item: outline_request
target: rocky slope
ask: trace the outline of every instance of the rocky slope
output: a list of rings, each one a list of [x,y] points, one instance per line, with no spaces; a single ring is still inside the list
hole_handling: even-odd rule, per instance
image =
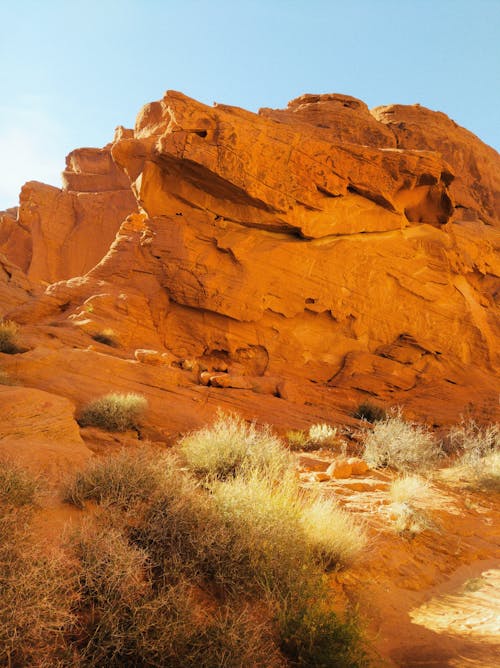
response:
[[[258,114],[219,104],[211,108],[171,90],[160,100],[141,109],[134,130],[117,129],[113,142],[103,149],[79,149],[68,155],[62,190],[32,181],[23,187],[18,208],[3,213],[0,219],[1,315],[21,323],[25,354],[2,358],[2,366],[25,384],[69,398],[77,405],[109,389],[138,390],[151,401],[150,427],[159,438],[205,420],[221,404],[287,429],[322,419],[347,421],[358,403],[369,398],[383,405],[403,405],[409,414],[438,425],[453,422],[464,411],[490,421],[498,409],[498,324],[497,320],[500,156],[441,113],[417,106],[387,106],[370,111],[361,101],[342,95],[303,95],[283,110],[262,109]],[[111,331],[114,348],[91,340],[104,331]]]
[[[77,149],[68,156],[61,189],[31,181],[22,188],[19,206],[0,213],[0,317],[19,323],[19,353],[0,355],[0,460],[7,455],[48,478],[52,487],[38,511],[37,527],[44,541],[55,542],[83,518],[61,503],[61,484],[94,456],[140,446],[139,437],[161,448],[174,442],[179,433],[205,424],[220,407],[269,424],[282,433],[318,422],[360,426],[352,415],[359,403],[369,400],[380,406],[403,405],[405,414],[441,428],[457,421],[461,413],[487,423],[498,419],[498,291],[499,287],[500,155],[444,115],[415,105],[369,109],[361,101],[342,95],[303,95],[283,110],[263,109],[257,114],[222,105],[209,107],[172,91],[140,110],[134,130],[118,128],[112,142],[103,149]],[[331,584],[339,602],[356,601],[381,666],[496,666],[498,642],[489,576],[477,577],[498,565],[496,492],[470,491],[463,480],[455,488],[435,473],[421,508],[430,525],[415,536],[399,535],[394,528],[389,489],[392,474],[370,471],[342,479],[325,473],[337,456],[299,455],[298,472],[304,487],[318,487],[365,521],[371,544],[359,565],[333,575]],[[139,392],[150,404],[141,433],[111,434],[92,427],[79,428],[74,415],[86,402],[111,391]],[[347,447],[360,452],[355,430]]]

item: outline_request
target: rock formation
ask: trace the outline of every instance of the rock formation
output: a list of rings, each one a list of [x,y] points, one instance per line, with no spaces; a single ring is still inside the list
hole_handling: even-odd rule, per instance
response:
[[[1,356],[3,366],[32,387],[68,397],[78,404],[110,389],[137,390],[149,397],[157,437],[198,424],[221,405],[285,428],[331,419],[346,421],[359,402],[372,398],[381,405],[402,405],[412,415],[440,425],[455,420],[466,411],[485,421],[498,417],[498,254],[500,155],[444,115],[418,106],[387,106],[370,111],[363,102],[343,95],[303,95],[283,110],[262,109],[258,114],[220,104],[209,107],[172,90],[140,111],[134,130],[118,128],[113,142],[103,149],[79,149],[68,155],[62,190],[31,181],[22,188],[19,207],[0,216],[0,252],[5,253],[0,278],[1,314],[22,324],[28,352],[14,357]],[[113,333],[114,348],[91,340],[105,329]]]

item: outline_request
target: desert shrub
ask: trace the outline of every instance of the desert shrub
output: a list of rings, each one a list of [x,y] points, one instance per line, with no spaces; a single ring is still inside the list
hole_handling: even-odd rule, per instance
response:
[[[308,601],[304,598],[293,604],[287,606],[283,606],[278,617],[279,621],[281,648],[293,666],[301,666],[309,668],[361,668],[370,665],[364,648],[364,643],[359,631],[359,627],[353,615],[341,621],[335,612],[323,606],[319,600]],[[324,595],[325,591],[319,594]]]
[[[18,507],[34,504],[36,495],[39,488],[39,481],[30,472],[18,465],[8,460],[0,458],[0,504]]]
[[[138,428],[140,420],[147,408],[147,399],[143,396],[138,394],[132,393],[123,394],[119,393],[110,393],[95,400],[86,405],[82,410],[78,419],[79,426],[95,426],[110,431],[124,431]]]
[[[337,435],[338,431],[337,428],[324,423],[320,423],[310,426],[308,433],[308,439],[310,443],[318,446],[325,447],[335,445],[338,439]]]
[[[468,480],[471,486],[490,489],[500,489],[500,424],[480,425],[473,420],[463,420],[460,424],[450,429],[447,440],[448,448],[459,456],[456,464],[464,469],[464,475]]]
[[[374,423],[378,421],[384,420],[387,416],[386,410],[370,402],[364,402],[359,404],[356,410],[353,414],[353,418],[354,417],[361,420],[365,420],[371,423]]]
[[[314,600],[325,600],[331,593],[324,578],[325,557],[316,546],[319,539],[304,529],[314,519],[307,509],[315,500],[302,495],[292,470],[286,470],[278,477],[266,467],[244,468],[244,475],[199,480],[181,468],[174,458],[162,457],[158,463],[159,479],[146,479],[147,494],[135,493],[141,484],[138,470],[128,475],[126,467],[121,467],[117,492],[113,467],[103,467],[89,489],[100,489],[90,497],[101,503],[97,516],[105,519],[96,529],[96,514],[92,516],[93,525],[78,539],[75,550],[80,566],[80,593],[79,614],[83,627],[75,642],[83,666],[168,665],[174,668],[202,666],[210,667],[285,666],[283,652],[292,665],[363,665],[354,663],[324,663],[327,651],[338,653],[339,660],[356,655],[356,639],[348,623],[314,608]],[[130,492],[126,486],[127,478],[133,478]],[[147,453],[141,468],[148,468]],[[112,475],[113,485],[102,478]],[[316,612],[306,614],[311,605]]]
[[[436,461],[440,454],[440,448],[433,435],[423,426],[416,423],[405,421],[400,410],[390,412],[386,418],[375,423],[372,429],[364,434],[364,458],[371,467],[390,467],[400,471],[424,469]]]
[[[32,513],[38,482],[27,473],[9,462],[2,461],[0,465],[0,665],[46,667],[59,665],[68,652],[66,640],[67,634],[74,628],[75,620],[72,609],[77,589],[75,576],[66,556],[55,552],[49,553],[45,545],[42,549],[32,542]]]
[[[389,488],[389,495],[393,503],[408,503],[424,497],[428,491],[428,484],[421,477],[413,475],[406,475],[393,480]]]
[[[330,499],[315,498],[304,505],[301,515],[301,526],[312,549],[326,568],[350,564],[362,550],[367,542],[366,535],[362,527],[355,521],[350,513],[341,509]]]
[[[0,352],[8,354],[15,354],[21,351],[18,341],[19,326],[11,320],[0,320]]]
[[[80,642],[80,656],[84,666],[108,665],[113,666],[129,665],[183,667],[196,666],[219,667],[243,667],[251,665],[273,665],[265,662],[276,652],[265,624],[258,622],[237,606],[218,605],[214,611],[196,596],[196,588],[191,581],[181,575],[174,582],[165,580],[155,584],[149,554],[129,543],[124,532],[116,528],[109,530],[104,526],[97,531],[88,525],[76,540],[77,554],[81,564],[82,599],[80,604],[86,621],[84,642]]]
[[[236,590],[255,590],[272,595],[288,590],[299,572],[308,566],[314,570],[312,554],[301,527],[302,504],[299,497],[295,478],[289,475],[276,484],[271,479],[256,472],[247,478],[239,477],[213,485],[211,492],[217,509],[232,538],[227,559],[227,570],[221,576]]]
[[[168,482],[173,465],[173,458],[153,453],[148,447],[135,451],[122,450],[118,453],[96,461],[91,461],[83,470],[78,472],[66,486],[65,495],[65,500],[79,507],[83,507],[87,499],[100,503],[105,502],[125,508],[138,501],[145,501],[151,498],[154,494],[164,483]]]
[[[92,335],[92,339],[98,342],[111,347],[118,347],[119,343],[117,337],[115,333],[112,329],[105,329]]]
[[[198,475],[212,479],[216,478],[223,479],[252,470],[258,469],[278,477],[291,466],[290,457],[280,440],[272,434],[268,427],[259,428],[253,424],[247,424],[239,415],[219,413],[213,425],[192,433],[182,439],[180,447],[189,469]]]
[[[311,449],[311,445],[309,441],[308,436],[304,431],[300,430],[291,430],[286,433],[286,437],[290,451],[301,451]],[[317,450],[318,446],[313,443],[312,448]]]

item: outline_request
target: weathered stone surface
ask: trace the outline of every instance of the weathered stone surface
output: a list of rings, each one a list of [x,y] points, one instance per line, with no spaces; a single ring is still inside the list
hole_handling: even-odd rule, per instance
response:
[[[398,148],[403,149],[431,150],[440,153],[452,168],[455,178],[450,185],[450,191],[455,202],[455,212],[452,220],[460,221],[483,220],[497,227],[500,216],[500,156],[495,150],[482,142],[474,135],[441,112],[433,111],[417,105],[394,105],[378,107],[372,111],[373,116],[387,126],[394,134]]]
[[[7,387],[0,385],[0,399],[2,407],[2,422],[0,430],[0,455],[17,462],[38,474],[43,473],[53,482],[60,482],[67,477],[68,473],[82,467],[92,455],[91,451],[85,446],[80,436],[78,426],[74,418],[74,405],[63,397],[35,389],[20,387]]]
[[[331,463],[326,472],[326,474],[332,478],[348,478],[352,475],[353,471],[352,466],[348,460],[342,459],[337,459]]]
[[[267,417],[280,428],[299,428],[340,415],[348,422],[358,403],[373,395],[379,404],[402,404],[411,414],[435,422],[452,422],[472,404],[478,417],[490,417],[497,409],[498,329],[495,301],[499,289],[498,226],[489,195],[463,200],[462,189],[472,188],[473,162],[466,168],[438,147],[467,139],[469,153],[462,151],[462,161],[483,156],[481,184],[491,193],[497,176],[485,174],[490,149],[458,127],[452,135],[448,118],[427,110],[412,108],[412,137],[424,136],[429,121],[433,140],[405,148],[387,112],[369,112],[362,102],[341,95],[305,96],[292,102],[286,111],[262,110],[259,115],[223,105],[208,107],[172,91],[161,101],[145,105],[133,130],[118,129],[110,149],[81,149],[69,155],[66,184],[78,192],[29,183],[24,189],[18,218],[30,232],[34,254],[27,267],[28,275],[53,281],[42,296],[15,298],[5,312],[24,325],[36,348],[36,331],[45,326],[44,347],[93,347],[100,353],[99,364],[111,367],[116,358],[133,359],[137,349],[158,351],[181,368],[162,366],[157,386],[173,384],[194,397],[198,392],[228,407],[240,407],[251,397],[245,415]],[[74,231],[76,201],[89,203],[87,212],[102,210],[103,234],[97,234],[91,213],[81,215],[82,227]],[[120,345],[113,349],[91,341],[94,334],[111,329]],[[134,372],[135,383],[161,359],[145,355]],[[181,422],[157,412],[163,431]],[[133,190],[140,213],[129,211]],[[478,213],[464,221],[461,206]],[[79,238],[77,255],[69,240]],[[125,174],[133,189],[124,189]]]
[[[347,462],[351,467],[352,471],[352,475],[361,475],[365,474],[368,470],[368,465],[365,461],[361,459],[356,457],[352,457],[347,460]]]

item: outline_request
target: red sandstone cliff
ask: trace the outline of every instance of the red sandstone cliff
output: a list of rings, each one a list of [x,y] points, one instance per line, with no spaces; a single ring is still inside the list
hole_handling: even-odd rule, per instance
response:
[[[494,419],[498,410],[498,263],[500,155],[443,114],[417,106],[390,106],[370,111],[361,101],[342,95],[305,95],[291,102],[286,110],[262,109],[258,115],[226,105],[206,106],[171,90],[161,101],[146,105],[139,113],[134,131],[118,128],[113,143],[103,149],[80,149],[68,155],[62,190],[32,182],[23,187],[19,208],[0,217],[0,251],[6,255],[0,280],[1,315],[20,321],[30,351],[1,361],[28,384],[81,402],[109,389],[140,390],[150,398],[153,422],[166,432],[197,423],[221,404],[286,427],[345,416],[362,400],[372,397],[383,404],[401,404],[418,416],[437,423],[455,420],[466,409],[483,419]],[[112,328],[118,348],[95,344],[88,336]]]

